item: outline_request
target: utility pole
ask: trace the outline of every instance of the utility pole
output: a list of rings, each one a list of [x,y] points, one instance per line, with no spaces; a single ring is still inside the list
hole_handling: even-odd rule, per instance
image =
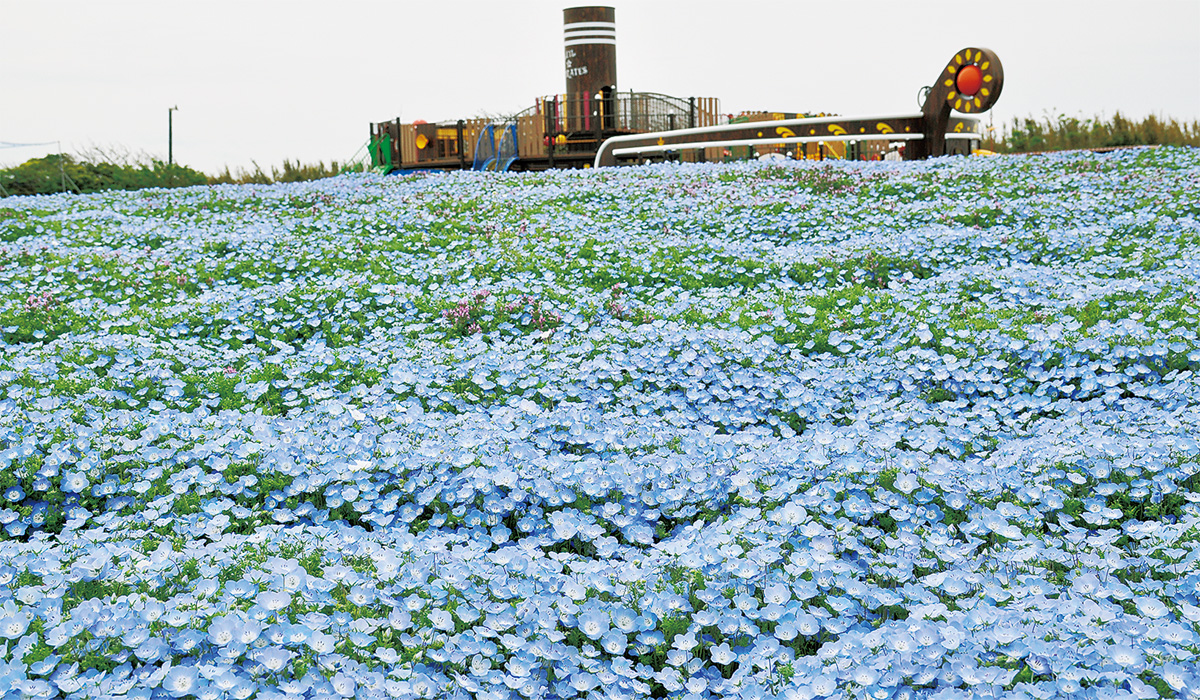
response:
[[[168,109],[168,164],[173,165],[173,112],[179,109],[175,106]]]

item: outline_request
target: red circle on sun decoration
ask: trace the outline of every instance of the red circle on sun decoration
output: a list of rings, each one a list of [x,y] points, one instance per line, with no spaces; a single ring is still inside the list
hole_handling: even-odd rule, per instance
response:
[[[969,64],[962,67],[957,73],[956,84],[959,93],[966,97],[974,96],[982,88],[983,78],[981,70],[975,64]]]

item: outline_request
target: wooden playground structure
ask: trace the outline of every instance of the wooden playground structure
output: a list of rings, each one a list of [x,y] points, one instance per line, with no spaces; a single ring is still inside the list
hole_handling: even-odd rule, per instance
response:
[[[368,146],[373,167],[380,172],[440,169],[467,169],[504,171],[613,166],[655,160],[713,161],[778,154],[789,158],[870,160],[901,154],[904,160],[973,152],[983,139],[977,114],[989,110],[1001,94],[1004,73],[998,57],[989,49],[972,47],[956,52],[927,91],[920,112],[845,117],[836,115],[765,112],[723,115],[716,97],[679,98],[657,93],[617,91],[615,9],[593,6],[564,9],[565,92],[536,99],[531,107],[500,123],[486,119],[401,123],[399,119],[371,124]]]

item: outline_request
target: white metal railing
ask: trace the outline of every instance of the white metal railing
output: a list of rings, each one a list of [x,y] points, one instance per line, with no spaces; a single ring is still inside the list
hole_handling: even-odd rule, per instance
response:
[[[759,145],[770,146],[789,144],[864,141],[873,140],[900,141],[919,140],[924,138],[923,134],[902,133],[898,134],[863,134],[852,136],[819,136],[742,139],[673,144],[637,146],[613,149],[613,156],[659,153],[708,148],[722,148]],[[594,162],[594,167],[599,167],[599,152]]]
[[[751,128],[760,125],[767,127],[792,127],[865,120],[884,121],[923,118],[922,112],[886,115],[815,117],[730,124],[615,136],[605,140],[598,150],[594,160],[594,167],[600,167],[601,158],[610,147],[614,156],[641,153],[650,153],[710,147],[740,146],[759,144],[775,144],[873,140],[914,140],[924,138],[921,134],[904,133],[815,136],[748,139],[680,144],[669,144],[618,149],[619,144],[638,140],[705,134],[717,134]],[[947,138],[983,138],[974,132],[947,134]]]

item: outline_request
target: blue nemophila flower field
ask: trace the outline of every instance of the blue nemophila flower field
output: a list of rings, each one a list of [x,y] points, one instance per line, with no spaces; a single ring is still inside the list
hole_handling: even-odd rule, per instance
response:
[[[0,218],[0,697],[311,698],[736,698],[1197,697],[1200,638],[1200,343],[1200,155],[1164,148],[1120,153],[932,160],[918,163],[738,163],[499,175],[347,176],[313,183],[4,199]]]

